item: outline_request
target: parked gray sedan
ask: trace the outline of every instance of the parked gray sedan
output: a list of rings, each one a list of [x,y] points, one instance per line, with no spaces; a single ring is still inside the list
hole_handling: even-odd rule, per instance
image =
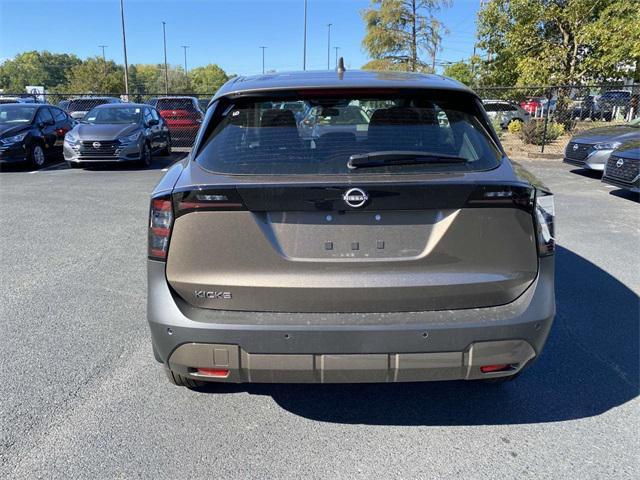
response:
[[[144,165],[150,165],[152,153],[159,152],[168,156],[171,152],[171,140],[169,130],[165,122],[155,109],[148,104],[110,104],[98,106],[91,110],[79,124],[66,134],[64,144],[64,157],[70,166],[78,167],[85,163],[96,162],[115,162],[138,161]]]
[[[611,153],[625,142],[629,140],[640,139],[640,116],[634,120],[625,124],[591,129],[574,135],[565,148],[564,162],[573,165],[592,170],[603,171]]]

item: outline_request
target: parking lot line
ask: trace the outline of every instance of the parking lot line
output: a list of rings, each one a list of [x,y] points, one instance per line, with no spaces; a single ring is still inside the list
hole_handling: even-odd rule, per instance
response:
[[[60,167],[65,166],[66,166],[66,162],[62,161],[57,163],[41,169],[30,171],[31,174],[41,172],[55,170],[60,170]]]

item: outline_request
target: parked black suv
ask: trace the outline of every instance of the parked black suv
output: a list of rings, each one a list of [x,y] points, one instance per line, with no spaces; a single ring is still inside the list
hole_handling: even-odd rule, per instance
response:
[[[356,72],[306,72],[235,78],[220,89],[211,103],[189,159],[170,168],[152,195],[149,225],[148,278],[148,317],[156,359],[164,363],[172,383],[197,387],[204,381],[243,382],[390,382],[462,379],[501,380],[513,378],[540,355],[555,314],[553,195],[508,160],[476,94],[456,81],[431,74]],[[315,110],[323,118],[335,118],[355,106],[376,105],[367,121],[348,131],[338,122],[330,122],[315,136],[304,136],[292,110],[281,106],[296,103]]]

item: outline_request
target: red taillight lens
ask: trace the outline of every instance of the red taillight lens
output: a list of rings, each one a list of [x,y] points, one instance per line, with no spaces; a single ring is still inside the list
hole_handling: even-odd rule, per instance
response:
[[[150,213],[148,248],[148,255],[150,259],[159,260],[166,260],[173,218],[172,207],[170,197],[152,198]]]
[[[212,377],[219,378],[227,378],[229,375],[229,369],[221,369],[201,368],[197,368],[197,374],[199,375]]]
[[[498,364],[494,365],[489,365],[481,366],[480,369],[482,373],[489,373],[507,371],[512,369],[512,365],[510,364]]]

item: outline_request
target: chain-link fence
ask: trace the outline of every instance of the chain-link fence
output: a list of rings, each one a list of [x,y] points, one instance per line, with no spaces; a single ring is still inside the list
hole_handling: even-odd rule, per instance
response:
[[[524,87],[484,87],[475,89],[483,100],[484,106],[496,129],[507,152],[512,155],[536,155],[543,154],[562,155],[572,136],[593,128],[627,123],[640,116],[640,84],[630,86],[608,85]]]
[[[597,127],[627,123],[640,115],[640,83],[633,86],[608,85],[515,87],[482,87],[476,88],[508,154],[517,156],[546,154],[561,155],[572,136],[585,130]],[[193,144],[209,101],[214,94],[130,94],[128,98],[123,94],[51,93],[29,95],[4,93],[0,97],[0,103],[15,102],[40,102],[60,106],[76,119],[80,119],[92,108],[100,104],[127,101],[153,105],[165,120],[171,133],[173,147],[189,149]]]
[[[94,107],[104,104],[124,102],[126,101],[154,106],[166,122],[171,134],[172,146],[178,150],[188,150],[194,142],[208,104],[213,95],[191,94],[168,95],[162,94],[130,94],[128,97],[124,94],[51,93],[37,94],[19,94],[3,93],[0,97],[0,103],[12,103],[16,102],[33,103],[44,103],[58,106],[67,112],[72,118],[79,120]]]

